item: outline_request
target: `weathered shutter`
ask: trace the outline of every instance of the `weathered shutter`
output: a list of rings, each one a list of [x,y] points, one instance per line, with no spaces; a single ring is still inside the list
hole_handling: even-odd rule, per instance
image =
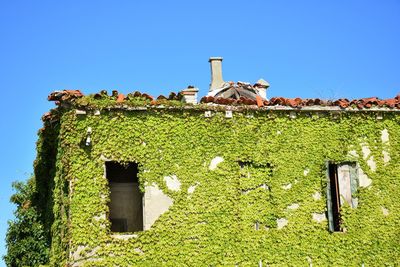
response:
[[[326,176],[327,186],[326,188],[327,192],[326,197],[327,195],[327,211],[328,219],[329,231],[334,232],[333,212],[332,205],[332,200],[330,176],[329,162],[327,160],[325,165],[326,167]]]
[[[359,183],[358,172],[358,168],[359,168],[358,164],[357,164],[354,163],[349,166],[350,172],[350,182],[352,198],[352,208],[356,208],[358,204],[358,200],[355,196],[356,193],[358,188]]]
[[[352,203],[352,199],[351,182],[351,178],[352,164],[347,162],[346,163],[342,163],[337,165],[337,170],[338,188],[339,188],[338,192],[338,196],[340,200],[340,206],[345,205],[343,204],[348,203],[351,207]]]

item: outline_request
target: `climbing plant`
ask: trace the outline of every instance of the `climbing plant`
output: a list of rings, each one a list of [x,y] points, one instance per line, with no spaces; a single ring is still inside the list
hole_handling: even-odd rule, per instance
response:
[[[245,109],[233,113],[233,118],[226,118],[224,110],[213,109],[210,118],[204,115],[205,106],[190,109],[183,106],[149,106],[145,109],[108,108],[109,101],[97,105],[94,99],[85,98],[75,106],[59,108],[57,120],[60,128],[47,138],[56,150],[53,166],[54,174],[45,176],[52,184],[52,213],[54,217],[51,230],[52,239],[49,265],[61,266],[74,263],[91,266],[255,266],[260,263],[270,266],[306,266],[310,264],[317,266],[371,266],[376,265],[391,266],[400,265],[399,227],[400,223],[400,179],[399,175],[400,127],[398,114],[387,112],[379,121],[373,112],[343,112],[334,116],[329,112],[298,111],[294,117],[286,111],[255,110]],[[173,205],[154,224],[149,230],[134,233],[130,237],[122,238],[110,232],[110,223],[107,218],[109,195],[107,180],[104,176],[104,159],[139,163],[139,182],[143,193],[148,185],[156,185],[173,200]],[[369,186],[357,188],[358,207],[353,209],[345,205],[342,210],[342,224],[344,232],[329,233],[327,220],[314,220],[315,215],[324,217],[326,210],[326,175],[325,164],[327,160],[337,162],[356,161],[372,182]],[[180,182],[180,191],[169,190],[163,177],[175,175]],[[214,168],[210,168],[210,163],[217,157],[224,159]],[[391,140],[382,142],[382,132],[386,128]],[[390,160],[384,160],[383,152],[390,153]],[[75,108],[86,110],[85,114],[75,112]],[[86,144],[89,126],[91,142]],[[36,169],[46,163],[39,152],[38,157],[44,160]],[[377,168],[371,168],[371,160]]]

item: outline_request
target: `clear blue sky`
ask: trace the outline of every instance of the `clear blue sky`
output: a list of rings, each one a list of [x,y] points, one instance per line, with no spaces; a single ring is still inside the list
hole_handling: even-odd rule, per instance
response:
[[[13,207],[9,202],[12,180],[26,180],[32,172],[32,164],[35,157],[36,132],[42,125],[40,116],[54,106],[45,99],[53,89],[80,89],[87,93],[116,89],[124,93],[140,90],[156,96],[185,88],[189,84],[199,87],[201,95],[206,94],[210,78],[208,60],[210,56],[224,56],[223,71],[225,80],[256,82],[260,77],[270,82],[269,96],[336,98],[356,98],[374,96],[382,98],[392,98],[400,92],[400,0],[286,1],[232,1],[100,1],[42,1],[36,0],[14,1],[0,0],[0,77],[1,101],[0,162],[1,166],[0,185],[0,255],[5,254],[4,239],[8,220],[12,218]],[[0,267],[5,264],[0,259]]]

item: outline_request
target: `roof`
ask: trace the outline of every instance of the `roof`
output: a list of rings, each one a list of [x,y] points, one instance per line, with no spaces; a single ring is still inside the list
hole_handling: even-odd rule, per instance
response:
[[[212,96],[217,98],[219,97],[227,99],[238,99],[241,97],[256,100],[256,96],[259,95],[256,85],[252,86],[251,84],[242,82],[236,82],[238,83],[230,82],[226,82],[222,87],[214,90],[208,94],[208,96]]]
[[[335,100],[325,100],[317,98],[311,99],[276,97],[274,97],[269,100],[263,100],[262,105],[258,105],[259,107],[266,106],[286,106],[294,108],[300,108],[310,106],[334,106],[339,107],[344,109],[348,107],[353,106],[359,109],[368,109],[372,107],[380,107],[393,108],[400,109],[400,94],[395,97],[390,99],[380,99],[376,97],[363,98],[359,99],[348,100],[343,98]],[[201,102],[208,103],[213,103],[227,105],[236,105],[234,104],[243,105],[257,105],[257,101],[252,99],[241,97],[238,99],[228,99],[220,97],[215,97],[210,96],[202,98]]]
[[[344,98],[333,100],[325,100],[318,98],[295,98],[273,97],[269,100],[260,98],[254,89],[256,85],[252,86],[248,84],[239,82],[235,84],[231,83],[228,87],[222,89],[213,96],[206,96],[201,99],[200,104],[211,104],[225,106],[254,106],[254,108],[281,107],[287,107],[297,109],[304,109],[308,107],[337,107],[341,109],[345,109],[349,108],[361,110],[366,110],[374,108],[383,108],[396,110],[400,110],[400,94],[391,99],[380,99],[377,97],[372,97],[349,100]],[[138,104],[144,106],[149,106],[163,105],[172,101],[177,102],[182,101],[183,95],[180,93],[172,93],[167,97],[161,95],[155,98],[147,94],[136,91],[125,96],[117,91],[113,91],[110,97],[105,90],[98,93],[85,96],[80,90],[64,90],[51,93],[48,97],[48,101],[55,101],[57,105],[65,103],[68,104],[73,104],[77,101],[76,106],[82,105],[78,100],[86,97],[90,97],[96,100],[107,99],[115,102],[115,104],[123,104],[129,106],[130,101],[137,99],[144,100]]]

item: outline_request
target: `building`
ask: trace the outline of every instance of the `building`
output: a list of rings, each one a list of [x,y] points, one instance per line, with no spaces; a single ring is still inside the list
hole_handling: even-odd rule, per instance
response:
[[[290,99],[279,97],[267,99],[268,82],[261,80],[255,84],[223,82],[220,58],[211,58],[212,80],[209,94],[197,102],[198,89],[190,87],[177,94],[155,98],[137,91],[126,96],[115,91],[110,97],[106,92],[84,96],[79,90],[65,90],[52,93],[48,100],[55,101],[58,107],[43,116],[44,126],[41,130],[35,167],[36,178],[49,218],[47,227],[52,227],[51,264],[63,266],[297,266],[394,266],[400,264],[399,228],[400,218],[400,96],[385,100],[370,98],[352,100]]]

